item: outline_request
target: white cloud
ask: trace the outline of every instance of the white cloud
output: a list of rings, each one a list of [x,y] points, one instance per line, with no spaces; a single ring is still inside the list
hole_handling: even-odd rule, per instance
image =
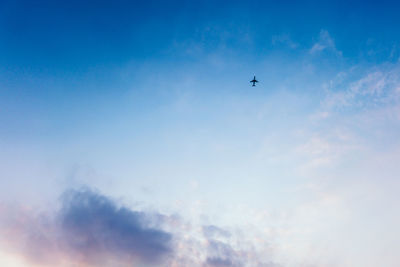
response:
[[[336,108],[353,107],[374,107],[383,106],[389,104],[394,104],[398,101],[400,96],[399,92],[400,82],[400,64],[393,64],[395,65],[383,66],[366,71],[366,73],[354,81],[348,80],[357,75],[354,70],[350,70],[346,75],[342,73],[324,85],[327,92],[327,97],[323,100],[322,105],[323,109],[328,110]],[[347,76],[347,78],[342,77]]]
[[[333,52],[338,55],[341,56],[342,54],[343,53],[336,48],[334,40],[333,40],[328,31],[324,30],[321,30],[320,32],[318,41],[314,44],[310,50],[311,55],[312,54],[315,54],[321,52],[325,50]]]

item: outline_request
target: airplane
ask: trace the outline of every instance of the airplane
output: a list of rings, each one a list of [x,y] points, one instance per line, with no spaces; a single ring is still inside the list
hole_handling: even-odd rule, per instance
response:
[[[254,88],[255,84],[255,83],[259,82],[257,81],[255,75],[253,79],[254,80],[249,81],[254,84],[252,85]]]

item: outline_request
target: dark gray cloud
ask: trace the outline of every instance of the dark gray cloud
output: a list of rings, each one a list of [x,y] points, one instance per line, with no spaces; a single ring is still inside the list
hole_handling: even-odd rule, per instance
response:
[[[63,235],[65,244],[70,248],[74,250],[78,250],[90,256],[95,256],[100,253],[111,253],[138,258],[143,261],[148,262],[156,262],[172,252],[171,241],[172,235],[162,230],[151,227],[150,224],[159,224],[159,222],[152,222],[146,213],[132,210],[125,207],[119,207],[110,199],[106,197],[89,190],[77,191],[73,190],[64,194],[63,199],[63,206],[58,217]],[[163,218],[160,216],[151,216],[154,220],[154,217]]]

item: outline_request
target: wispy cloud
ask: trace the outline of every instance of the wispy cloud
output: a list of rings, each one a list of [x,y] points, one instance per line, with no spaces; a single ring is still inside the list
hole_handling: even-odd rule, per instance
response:
[[[222,236],[216,236],[213,238],[206,238],[206,247],[207,253],[205,261],[203,266],[210,267],[232,267],[247,266],[270,267],[276,267],[281,266],[273,262],[263,260],[261,256],[257,252],[254,248],[249,247],[245,248],[245,246],[241,247],[236,244],[226,237]],[[224,230],[223,232],[220,228],[219,233],[223,234]]]
[[[327,30],[321,30],[319,36],[318,41],[315,43],[314,44],[310,50],[311,55],[312,54],[315,54],[327,50],[325,51],[330,51],[340,56],[342,55],[342,52],[337,49],[334,41]]]
[[[340,73],[336,78],[325,84],[325,88],[327,92],[327,96],[322,103],[322,106],[328,109],[336,108],[355,107],[361,108],[366,107],[374,107],[388,105],[392,104],[398,101],[400,96],[400,66],[399,63],[387,66],[380,66],[366,71],[360,78],[356,79],[352,77],[354,73],[351,70],[347,73]]]
[[[297,48],[300,45],[292,39],[289,34],[285,33],[283,33],[281,34],[272,36],[272,38],[271,40],[273,45],[283,45],[293,49]]]

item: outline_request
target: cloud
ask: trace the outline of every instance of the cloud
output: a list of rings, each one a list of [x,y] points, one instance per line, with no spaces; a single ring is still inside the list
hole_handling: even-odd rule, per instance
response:
[[[112,201],[106,197],[95,193],[87,190],[85,191],[70,191],[64,195],[64,204],[59,217],[63,234],[65,234],[65,241],[71,249],[84,251],[86,255],[95,256],[100,252],[114,252],[117,254],[128,255],[146,262],[154,262],[171,252],[170,242],[172,237],[170,234],[158,229],[149,226],[147,215],[143,212],[133,211],[125,207],[119,207]]]
[[[171,267],[198,266],[218,267],[223,266],[279,266],[271,262],[270,246],[256,244],[251,234],[245,236],[214,225],[195,226],[181,219],[179,215],[169,216],[161,214],[134,210],[120,205],[112,199],[87,188],[79,190],[68,190],[62,195],[60,208],[52,212],[48,211],[44,213],[18,206],[0,205],[0,248],[10,255],[17,255],[25,259],[29,266],[100,266],[105,267],[122,266],[167,266]]]
[[[203,234],[208,238],[212,238],[218,236],[224,237],[228,237],[231,235],[228,231],[214,225],[207,225],[202,227]]]
[[[324,86],[328,94],[322,103],[322,105],[325,109],[342,108],[348,107],[355,108],[374,107],[392,105],[397,105],[400,97],[400,64],[394,64],[375,67],[374,69],[369,69],[364,73],[358,79],[354,79],[353,75],[358,75],[355,70],[347,73],[341,73]]]
[[[237,233],[212,225],[202,226],[202,231],[205,238],[206,249],[206,257],[203,266],[206,267],[233,267],[246,266],[269,267],[276,267],[281,266],[270,261],[269,257],[265,258],[270,252],[264,247],[261,253],[256,248],[254,243],[246,241],[243,237],[238,237]]]
[[[239,245],[232,242],[232,244],[228,241],[223,241],[212,239],[207,240],[207,255],[203,265],[203,267],[240,267],[244,266],[271,267],[277,267],[282,266],[264,259],[252,248],[242,249]]]
[[[243,264],[237,254],[238,254],[231,246],[225,243],[218,241],[214,240],[210,240],[208,244],[209,254],[211,254],[207,257],[205,266],[216,267],[223,267],[227,266],[231,267],[236,266],[243,266]]]
[[[338,50],[337,49],[335,45],[334,41],[327,30],[321,30],[320,32],[318,41],[314,44],[310,50],[311,55],[312,54],[315,54],[327,50],[325,51],[330,51],[340,56],[342,55],[342,52]]]
[[[2,225],[1,230],[7,235],[6,239],[15,240],[12,245],[14,249],[21,250],[29,261],[43,265],[62,266],[66,261],[66,267],[75,264],[102,266],[131,266],[136,263],[145,264],[157,264],[170,255],[173,251],[171,234],[156,227],[162,219],[163,215],[152,216],[143,212],[134,211],[126,207],[120,207],[111,199],[87,189],[85,190],[71,190],[65,193],[62,198],[62,207],[54,216],[44,215],[34,215],[32,211],[1,212],[1,217],[10,217],[7,225]]]
[[[299,45],[299,44],[293,41],[289,34],[285,33],[281,34],[272,36],[271,41],[273,45],[281,45],[286,46],[292,49],[296,49]]]

